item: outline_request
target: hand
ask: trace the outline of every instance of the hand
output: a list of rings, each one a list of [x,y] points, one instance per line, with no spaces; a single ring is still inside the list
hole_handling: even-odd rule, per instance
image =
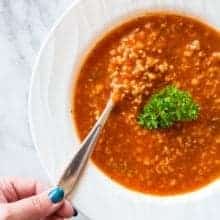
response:
[[[50,191],[44,191],[44,186],[38,182],[29,179],[15,178],[0,178],[0,219],[3,220],[62,220],[70,217],[76,215],[76,213],[71,205],[68,201],[63,199],[64,195],[64,191],[60,188],[56,188]]]

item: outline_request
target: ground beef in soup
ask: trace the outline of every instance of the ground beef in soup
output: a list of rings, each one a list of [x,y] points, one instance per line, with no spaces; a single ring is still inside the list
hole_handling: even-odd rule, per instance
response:
[[[196,20],[188,17],[171,14],[155,14],[141,16],[131,20],[116,28],[95,45],[87,57],[81,68],[75,90],[75,97],[73,101],[73,115],[81,140],[85,137],[99,116],[104,107],[112,89],[119,89],[121,97],[109,119],[98,142],[92,157],[93,162],[108,176],[119,183],[129,188],[140,192],[161,195],[169,195],[192,191],[206,185],[220,176],[220,36],[219,32]],[[170,128],[164,129],[150,130],[140,127],[137,122],[137,117],[141,109],[153,93],[170,84],[175,85],[179,88],[190,92],[193,98],[200,106],[200,114],[197,120],[190,122],[179,122]]]

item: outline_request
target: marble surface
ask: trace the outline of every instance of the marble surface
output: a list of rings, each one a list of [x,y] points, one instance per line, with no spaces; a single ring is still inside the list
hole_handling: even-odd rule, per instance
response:
[[[28,94],[32,69],[33,64],[40,47],[48,32],[56,20],[71,3],[74,0],[0,0],[0,84],[0,171],[0,176],[10,176],[15,175],[27,177],[33,177],[47,182],[48,179],[41,165],[35,150],[30,133],[27,112]]]

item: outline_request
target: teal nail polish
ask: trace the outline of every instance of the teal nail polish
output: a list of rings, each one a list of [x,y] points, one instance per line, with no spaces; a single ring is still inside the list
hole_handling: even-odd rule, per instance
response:
[[[62,188],[58,187],[55,188],[49,192],[48,196],[52,203],[57,203],[63,200],[64,196],[64,190]]]

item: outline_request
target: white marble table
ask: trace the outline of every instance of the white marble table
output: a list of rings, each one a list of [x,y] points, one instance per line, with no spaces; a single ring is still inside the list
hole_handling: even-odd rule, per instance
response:
[[[47,177],[41,165],[38,157],[34,148],[30,133],[27,114],[27,108],[28,94],[32,67],[41,44],[45,38],[49,30],[56,20],[71,3],[74,0],[0,0],[0,88],[0,176],[17,175],[27,177],[33,177],[44,181],[48,181]]]

